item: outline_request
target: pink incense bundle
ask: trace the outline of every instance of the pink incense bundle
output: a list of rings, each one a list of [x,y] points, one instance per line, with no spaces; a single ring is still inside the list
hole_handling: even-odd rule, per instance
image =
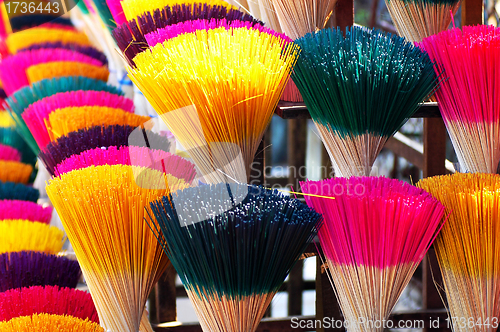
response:
[[[72,61],[84,63],[97,66],[101,66],[101,62],[98,60],[86,55],[67,49],[40,49],[36,50],[29,50],[23,51],[3,59],[0,63],[0,80],[7,95],[11,94],[22,87],[29,85],[29,81],[26,72],[27,69],[31,66],[43,63],[58,61]]]
[[[498,173],[500,160],[500,150],[497,145],[500,140],[500,28],[480,25],[478,26],[467,26],[462,29],[454,28],[426,38],[418,45],[427,51],[430,57],[435,63],[436,72],[443,71],[447,79],[441,82],[441,87],[435,93],[441,113],[458,157],[462,172],[483,173]]]
[[[183,158],[177,155],[160,150],[154,150],[147,147],[127,146],[115,147],[117,146],[111,146],[107,148],[98,148],[85,151],[77,155],[74,155],[66,159],[55,167],[55,176],[79,169],[91,166],[112,165],[130,165],[134,166],[145,167],[169,174],[179,179],[184,179],[186,183],[191,183],[194,179],[196,175],[195,165]]]
[[[0,160],[4,160],[11,161],[20,162],[21,160],[21,156],[20,152],[16,149],[10,146],[2,144],[0,144]]]
[[[116,25],[119,26],[127,22],[127,20],[122,8],[121,4],[121,0],[106,0],[106,3],[114,20],[115,20]]]
[[[249,30],[255,30],[262,33],[266,33],[281,38],[284,43],[289,43],[293,41],[290,38],[283,34],[275,31],[253,22],[243,21],[231,21],[230,23],[225,19],[213,19],[209,20],[201,20],[187,21],[172,25],[155,31],[145,35],[145,37],[150,48],[160,43],[162,43],[166,40],[171,39],[183,34],[190,33],[194,33],[199,30],[210,30],[223,28],[227,30],[234,29],[245,28]]]
[[[130,113],[134,113],[134,103],[131,99],[104,91],[90,91],[78,90],[80,91],[63,92],[44,98],[32,104],[22,113],[22,117],[37,143],[40,148],[44,148],[51,140],[45,124],[49,117],[50,113],[56,110],[71,107],[94,106],[100,106],[112,108],[118,108]]]
[[[444,208],[440,202],[424,191],[399,180],[393,180],[381,177],[353,177],[332,179],[316,182],[300,183],[308,205],[324,215],[324,223],[318,234],[322,249],[327,261],[332,283],[345,318],[352,326],[352,331],[382,331],[373,326],[358,326],[361,317],[366,321],[381,322],[387,318],[442,226]]]
[[[0,294],[0,321],[8,321],[13,318],[23,316],[30,316],[34,314],[43,313],[59,315],[67,315],[83,319],[87,319],[93,322],[99,323],[98,315],[90,294],[83,291],[70,288],[61,288],[57,286],[33,286],[28,288],[12,289]]]
[[[12,200],[0,200],[0,220],[11,219],[17,219],[35,221],[40,222],[46,224],[50,223],[52,215],[52,207],[44,207],[36,203],[28,201]]]

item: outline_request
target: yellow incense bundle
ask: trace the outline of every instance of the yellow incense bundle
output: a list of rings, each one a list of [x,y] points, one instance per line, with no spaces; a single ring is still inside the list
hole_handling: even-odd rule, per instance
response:
[[[6,322],[0,322],[0,332],[32,332],[36,331],[53,332],[104,332],[104,329],[96,323],[71,316],[55,315],[43,313],[35,314],[31,316],[23,316],[12,319]]]
[[[107,330],[125,332],[134,332],[138,330],[146,300],[152,288],[167,266],[168,260],[146,220],[145,206],[170,192],[188,187],[183,181],[154,170],[140,167],[119,165],[106,165],[71,171],[49,181],[47,193],[59,215],[74,249],[96,306],[102,326]]]
[[[47,28],[33,28],[10,34],[6,37],[6,42],[10,53],[14,54],[23,49],[35,44],[50,42],[61,42],[65,44],[70,43],[85,46],[90,46],[91,44],[86,35],[83,33],[70,30]]]
[[[8,113],[7,111],[3,110],[1,110],[0,113],[0,127],[3,128],[11,127],[15,126],[15,123],[12,118]]]
[[[131,78],[143,93],[183,146],[188,150],[207,182],[215,183],[231,181],[246,182],[249,175],[252,162],[265,129],[269,123],[298,56],[298,47],[294,44],[288,44],[281,36],[246,28],[231,28],[227,29],[223,27],[211,30],[199,30],[194,33],[184,34],[152,47],[150,51],[140,53],[134,59],[137,68],[128,68]]]
[[[44,223],[27,220],[0,220],[0,254],[8,252],[31,251],[36,251],[51,254],[55,254],[61,251],[64,241],[65,241],[64,232],[57,227],[48,225]]]
[[[223,0],[208,0],[204,1],[196,0],[151,0],[147,1],[139,0],[122,0],[121,5],[124,13],[127,20],[132,20],[141,15],[147,12],[152,12],[156,9],[162,9],[167,6],[181,5],[186,4],[186,5],[191,4],[198,3],[202,2],[211,6],[221,6],[233,9],[237,9],[236,7],[232,6],[227,2]]]
[[[449,218],[435,241],[434,246],[443,278],[446,295],[450,313],[450,322],[453,326],[453,331],[495,331],[500,312],[500,176],[495,174],[466,174],[458,173],[453,175],[433,177],[421,180],[417,185],[430,193],[444,204]],[[466,324],[459,317],[467,317]]]
[[[31,165],[22,163],[21,162],[0,160],[0,181],[7,182],[13,182],[27,184],[33,171],[33,167]]]
[[[68,61],[56,61],[30,66],[26,72],[30,84],[46,79],[70,76],[82,76],[107,82],[109,74],[108,66],[98,66],[80,62]]]
[[[120,109],[100,106],[84,106],[80,107],[69,107],[53,111],[46,122],[46,127],[52,141],[71,132],[90,127],[101,125],[126,125],[138,127],[150,120],[150,117],[137,115]]]

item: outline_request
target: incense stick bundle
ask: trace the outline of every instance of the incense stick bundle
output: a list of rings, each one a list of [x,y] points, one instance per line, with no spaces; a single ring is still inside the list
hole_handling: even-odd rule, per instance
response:
[[[198,0],[152,0],[148,1],[134,0],[122,0],[121,5],[125,16],[128,21],[132,20],[148,12],[153,12],[157,9],[161,9],[167,6],[171,7],[175,5],[192,5],[201,2]],[[202,2],[212,6],[217,6],[226,7],[229,9],[237,9],[236,7],[232,6],[224,0],[208,0]]]
[[[54,61],[52,62],[44,63],[31,66],[26,70],[26,75],[30,84],[38,82],[45,79],[72,76],[81,76],[100,80],[107,83],[109,72],[107,66],[96,65],[74,61]]]
[[[465,174],[457,173],[452,175],[427,178],[419,181],[417,185],[430,193],[442,202],[450,216],[436,240],[434,245],[444,284],[451,325],[455,331],[494,331],[500,315],[500,287],[499,283],[500,269],[500,251],[497,245],[500,241],[500,217],[499,213],[500,195],[500,176],[491,174]],[[468,317],[464,325],[459,317]]]
[[[282,28],[280,24],[279,18],[276,11],[274,6],[272,0],[256,0],[258,1],[253,0],[252,3],[258,2],[259,8],[258,13],[259,13],[258,17],[265,22],[266,26],[278,32],[282,32]],[[256,9],[252,8],[252,13],[253,15]]]
[[[69,288],[61,288],[57,286],[32,286],[28,288],[12,289],[0,294],[0,321],[8,321],[13,318],[42,313],[57,315],[66,315],[94,322],[99,323],[98,316],[90,294],[86,292]]]
[[[321,216],[300,202],[273,191],[258,187],[236,184],[219,184],[185,189],[151,204],[151,212],[154,216],[152,228],[177,271],[199,318],[203,331],[210,332],[232,331],[249,332],[255,331],[269,304],[293,266],[314,236],[321,220]]]
[[[147,171],[140,167],[117,165],[107,165],[75,170],[50,180],[46,189],[47,193],[59,215],[72,244],[98,311],[101,324],[106,330],[134,332],[138,330],[144,308],[151,289],[167,267],[168,261],[154,235],[144,219],[144,207],[152,201],[175,190],[187,187],[183,182],[173,177],[151,169]]]
[[[385,34],[377,30],[367,30],[363,28],[354,27],[347,30],[345,39],[340,30],[326,29],[299,39],[295,42],[301,47],[301,54],[292,76],[302,95],[338,174],[345,177],[367,175],[371,173],[373,163],[387,140],[415,113],[419,104],[436,88],[438,77],[433,70],[433,64],[428,55],[412,44],[397,36]]]
[[[10,289],[15,289],[33,286],[57,286],[62,287],[75,288],[81,276],[81,272],[78,262],[69,259],[65,257],[30,251],[32,252],[15,252],[5,253],[0,255],[0,292],[4,292]]]
[[[141,129],[137,130],[135,127],[127,126],[116,125],[112,126],[98,126],[69,133],[68,135],[59,138],[48,145],[40,153],[39,158],[44,164],[47,170],[51,175],[55,175],[55,170],[58,164],[74,155],[78,155],[88,150],[100,148],[130,146],[147,147],[152,150],[160,150],[168,152],[170,148],[170,144],[167,138],[159,135],[148,130]]]
[[[144,51],[149,48],[145,35],[166,27],[172,25],[188,21],[201,20],[219,20],[226,19],[229,23],[235,21],[240,21],[253,23],[252,25],[259,24],[263,25],[263,23],[255,19],[250,15],[235,9],[230,9],[223,6],[211,6],[205,3],[195,3],[193,4],[168,6],[161,10],[158,9],[153,12],[148,12],[116,28],[112,34],[119,47],[130,66],[135,66],[133,59],[136,55]]]
[[[63,92],[86,90],[108,92],[115,95],[123,96],[123,92],[112,86],[100,80],[96,80],[84,77],[75,76],[77,77],[64,77],[44,80],[35,83],[30,87],[28,86],[17,91],[6,99],[6,107],[12,117],[15,121],[17,127],[32,150],[37,154],[39,153],[39,148],[34,138],[22,117],[24,111],[32,104],[44,98]]]
[[[211,183],[230,182],[247,182],[252,162],[265,130],[269,122],[298,55],[298,47],[287,38],[273,32],[249,28],[230,28],[234,21],[230,26],[211,30],[202,29],[192,33],[184,34],[151,48],[151,51],[139,53],[134,59],[137,68],[128,68],[130,76],[182,145],[188,151],[207,182]]]
[[[8,57],[2,60],[0,64],[0,80],[2,81],[3,87],[8,96],[17,90],[30,84],[27,77],[26,70],[31,66],[43,63],[55,61],[75,61],[92,65],[99,66],[101,62],[91,57],[65,49],[52,49],[48,50],[42,49],[40,50],[24,51]]]
[[[12,126],[10,127],[0,127],[0,144],[11,146],[17,149],[21,154],[21,162],[29,164],[34,165],[36,161],[36,156],[25,141],[20,135],[17,130],[18,126]]]
[[[55,226],[51,226],[40,222],[35,222],[28,220],[0,220],[0,254],[8,252],[31,251],[35,251],[53,254],[57,253],[61,250],[65,240],[64,236],[64,232]]]
[[[49,224],[52,216],[52,207],[49,206],[45,207],[34,202],[19,200],[0,200],[0,220],[7,219],[20,219],[41,222],[39,223]]]
[[[119,109],[101,106],[83,106],[79,107],[68,107],[56,110],[50,113],[46,122],[46,128],[52,141],[62,136],[80,129],[88,128],[96,126],[108,125],[126,125],[135,127],[145,125],[150,119],[150,117],[142,116]]]
[[[119,95],[103,91],[78,90],[78,91],[63,92],[52,95],[35,102],[27,107],[22,114],[23,119],[33,136],[38,146],[44,147],[51,142],[50,137],[45,124],[48,119],[50,114],[55,110],[70,107],[95,106],[103,106],[111,108],[118,108],[130,113],[134,113],[134,105],[132,100]]]
[[[27,30],[10,34],[9,34],[6,40],[7,45],[10,53],[14,54],[18,52],[19,50],[24,49],[34,44],[38,44],[46,42],[61,42],[65,44],[70,43],[85,46],[90,46],[90,42],[85,34],[83,33],[65,29],[37,28]]]
[[[33,171],[33,166],[24,163],[12,161],[8,161],[0,160],[0,181],[7,181],[25,184],[27,184]]]
[[[124,146],[119,147],[113,146],[106,148],[101,147],[85,151],[79,154],[76,154],[66,159],[56,166],[55,171],[56,176],[73,171],[74,170],[88,167],[92,165],[96,166],[105,165],[129,165],[143,167],[160,171],[173,176],[179,179],[183,179],[187,183],[191,183],[194,179],[196,175],[195,166],[187,160],[177,155],[160,150],[153,150],[148,147]]]
[[[12,161],[19,162],[21,161],[21,155],[19,151],[11,146],[0,144],[0,160]]]
[[[35,314],[31,316],[26,316],[14,318],[7,322],[0,322],[0,332],[27,332],[36,331],[59,332],[105,332],[105,330],[96,323],[70,316],[62,315],[54,315],[42,313],[43,314]]]
[[[318,235],[327,262],[332,284],[344,316],[349,331],[381,331],[390,326],[385,324],[392,310],[416,269],[434,240],[442,225],[444,207],[428,193],[401,181],[375,177],[361,178],[352,177],[348,179],[338,178],[315,182],[309,181],[301,184],[308,205],[324,215],[324,224]]]
[[[38,28],[40,27],[53,29],[68,30],[76,31],[70,20],[52,15],[47,15],[31,14],[29,15],[24,15],[12,17],[9,17],[9,19],[12,30],[13,33],[32,28]]]
[[[108,61],[105,54],[96,48],[92,46],[83,46],[78,44],[57,42],[45,42],[47,43],[34,44],[24,49],[20,50],[21,51],[27,50],[48,49],[68,49],[91,57],[99,61],[103,67],[108,65]]]
[[[385,0],[386,5],[399,35],[404,37],[411,42],[419,42],[425,38],[436,34],[447,29],[450,25],[455,14],[460,6],[461,0]]]
[[[427,51],[434,62],[436,71],[443,71],[448,79],[442,82],[441,87],[435,94],[438,101],[439,108],[457,155],[460,166],[462,172],[498,173],[500,164],[500,151],[497,144],[500,139],[500,101],[499,97],[500,93],[500,28],[495,28],[491,26],[472,26],[461,29],[453,29],[425,39],[418,45]]]
[[[32,187],[12,182],[0,182],[0,200],[20,200],[24,201],[37,202],[39,198],[39,191]]]

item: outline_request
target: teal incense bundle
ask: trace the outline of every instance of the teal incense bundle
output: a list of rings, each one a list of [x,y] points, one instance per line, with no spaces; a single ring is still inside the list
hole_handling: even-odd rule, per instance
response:
[[[199,318],[203,331],[208,332],[236,331],[241,332],[251,332],[256,330],[263,315],[291,269],[315,235],[320,224],[321,216],[301,202],[268,189],[240,184],[216,184],[184,189],[161,199],[151,204],[152,229],[178,273]]]
[[[302,95],[306,105],[326,147],[338,175],[346,177],[370,175],[374,161],[386,142],[417,110],[418,106],[437,86],[438,76],[434,70],[432,62],[427,54],[403,38],[376,30],[353,27],[347,29],[345,38],[340,29],[325,29],[296,40],[302,51],[292,76]]]

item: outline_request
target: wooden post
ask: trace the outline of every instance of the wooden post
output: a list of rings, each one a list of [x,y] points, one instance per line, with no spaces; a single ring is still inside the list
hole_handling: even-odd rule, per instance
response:
[[[265,185],[265,150],[264,152],[265,146],[265,138],[264,136],[258,148],[253,162],[251,168],[249,184],[256,185]]]
[[[176,271],[171,263],[164,274],[160,279],[154,289],[155,296],[155,300],[156,316],[154,320],[159,324],[169,322],[176,321],[177,317],[176,306],[176,288],[175,284],[176,276]]]
[[[463,0],[461,7],[462,26],[469,25],[483,24],[484,20],[484,7],[483,0]]]
[[[305,181],[305,172],[307,137],[307,120],[301,119],[288,120],[288,149],[287,153],[289,169],[289,177],[288,179],[289,185],[293,187],[293,191],[300,191],[300,181]],[[288,316],[296,316],[302,314],[303,290],[303,262],[301,259],[290,272],[287,283],[288,301]]]

